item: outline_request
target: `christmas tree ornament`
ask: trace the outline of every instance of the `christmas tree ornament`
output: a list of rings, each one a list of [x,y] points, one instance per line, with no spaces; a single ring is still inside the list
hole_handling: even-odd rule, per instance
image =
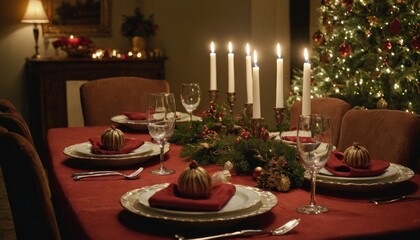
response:
[[[196,161],[192,161],[189,165],[180,175],[178,179],[178,189],[179,193],[188,198],[197,199],[203,199],[207,198],[211,195],[212,187],[212,179],[209,175],[206,170],[198,166],[198,164]]]
[[[366,18],[368,22],[369,22],[371,26],[376,26],[378,24],[378,20],[376,16],[367,16]]]
[[[390,50],[392,49],[392,45],[390,41],[386,40],[388,41],[385,41],[384,45],[385,49],[389,51]]]
[[[324,36],[321,31],[316,31],[318,32],[315,32],[313,36],[313,40],[316,45],[320,45],[324,43],[325,39]]]
[[[339,47],[339,52],[342,57],[346,58],[351,55],[352,51],[351,45],[347,43],[342,43]]]
[[[390,28],[392,33],[395,35],[396,35],[400,34],[401,30],[401,25],[400,21],[396,18],[390,23]]]
[[[412,38],[411,45],[413,49],[417,51],[420,50],[420,35],[416,35],[418,36],[415,36]]]
[[[353,3],[353,0],[343,0],[342,2],[342,6],[348,9],[352,7]]]
[[[121,149],[124,145],[125,141],[124,133],[120,130],[115,127],[116,126],[111,126],[111,128],[106,129],[101,135],[101,142],[104,149],[111,151],[117,151]]]
[[[378,100],[376,104],[376,108],[379,109],[387,109],[388,104],[385,99],[382,98]]]
[[[326,52],[325,52],[321,54],[321,59],[320,59],[322,63],[328,64],[330,61],[330,55]]]

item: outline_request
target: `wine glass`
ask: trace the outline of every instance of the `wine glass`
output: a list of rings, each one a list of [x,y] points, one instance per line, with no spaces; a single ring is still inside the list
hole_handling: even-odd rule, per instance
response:
[[[176,112],[175,99],[173,93],[152,93],[148,95],[147,122],[149,133],[155,141],[159,144],[160,150],[160,168],[156,170],[151,171],[152,174],[159,175],[170,175],[176,172],[173,170],[167,169],[164,165],[164,148],[165,144],[169,138],[173,135],[175,125],[176,117]]]
[[[181,86],[181,101],[184,107],[189,114],[190,116],[190,121],[192,121],[192,113],[198,106],[200,102],[200,87],[198,83],[183,83]]]
[[[309,214],[320,214],[328,211],[328,207],[321,206],[316,204],[315,196],[316,182],[316,173],[327,163],[333,146],[331,140],[332,135],[331,131],[331,121],[328,116],[313,114],[315,115],[300,115],[297,132],[297,149],[304,166],[309,172],[311,176],[311,196],[309,205],[302,206],[298,208],[298,212]]]

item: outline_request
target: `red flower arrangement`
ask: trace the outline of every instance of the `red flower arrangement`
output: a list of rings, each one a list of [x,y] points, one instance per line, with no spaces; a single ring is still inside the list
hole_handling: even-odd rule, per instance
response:
[[[92,40],[86,37],[75,37],[72,35],[69,37],[61,37],[52,43],[55,49],[61,48],[64,51],[68,54],[68,57],[90,57],[93,52],[95,48],[94,44]]]

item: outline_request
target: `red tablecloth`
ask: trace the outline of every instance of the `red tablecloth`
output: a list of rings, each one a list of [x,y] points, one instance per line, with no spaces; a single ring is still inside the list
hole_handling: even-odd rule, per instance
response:
[[[61,223],[66,229],[67,234],[71,235],[70,239],[137,239],[172,239],[175,233],[189,234],[204,233],[206,229],[184,229],[135,215],[123,209],[119,202],[121,196],[130,190],[160,183],[174,182],[180,173],[187,165],[179,155],[182,147],[172,144],[167,157],[166,165],[178,172],[174,175],[164,176],[151,175],[148,170],[155,169],[159,166],[158,157],[140,164],[146,168],[137,180],[124,180],[118,177],[96,178],[86,179],[82,181],[74,181],[71,177],[71,173],[88,170],[104,169],[104,167],[96,167],[78,163],[63,154],[63,149],[70,145],[88,141],[88,137],[97,136],[107,127],[83,127],[81,128],[67,128],[51,129],[47,136],[47,143],[49,156],[47,160],[53,195],[57,203]],[[301,218],[301,223],[290,233],[281,237],[281,239],[337,239],[360,238],[400,239],[415,238],[420,236],[420,201],[406,201],[383,205],[375,205],[367,201],[371,196],[380,195],[416,193],[420,195],[420,175],[416,174],[414,178],[388,190],[377,193],[349,193],[327,190],[318,188],[317,195],[317,202],[328,207],[330,212],[320,215],[307,215],[296,212],[296,208],[309,202],[310,196],[307,185],[302,189],[297,189],[287,193],[272,192],[278,197],[278,203],[271,212],[248,219],[235,226],[231,226],[226,229],[217,228],[207,230],[212,232],[229,231],[245,228],[254,228],[273,229],[293,218]],[[252,186],[256,184],[250,176],[233,176],[232,183]],[[148,134],[126,134],[131,137],[138,137],[147,141],[152,140]],[[118,167],[121,172],[130,173],[139,166]],[[203,166],[211,173],[220,170],[221,166]],[[267,237],[267,239],[274,239],[277,237]]]

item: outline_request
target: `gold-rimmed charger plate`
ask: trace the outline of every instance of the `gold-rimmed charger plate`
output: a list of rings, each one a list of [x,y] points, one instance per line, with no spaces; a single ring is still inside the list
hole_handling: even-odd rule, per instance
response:
[[[318,174],[316,181],[318,186],[324,188],[342,191],[352,191],[359,192],[376,191],[385,189],[396,185],[397,184],[407,181],[413,177],[414,177],[414,173],[411,169],[401,165],[393,163],[389,166],[396,169],[395,174],[382,178],[368,180],[356,181],[354,179],[347,179],[340,177],[336,179],[332,178],[324,178]],[[306,170],[304,175],[305,179],[310,180],[310,174]]]
[[[242,189],[239,193],[247,194],[246,192],[251,191],[259,195],[260,200],[251,206],[245,205],[242,207],[232,207],[236,210],[228,211],[212,212],[191,212],[168,210],[157,210],[145,205],[140,202],[146,195],[150,195],[150,191],[155,191],[166,187],[170,184],[168,183],[154,185],[132,190],[124,194],[120,199],[120,203],[123,208],[137,215],[149,218],[156,219],[171,223],[181,224],[185,224],[204,227],[224,225],[238,222],[254,216],[260,215],[269,211],[277,204],[277,197],[271,193],[257,188],[239,185],[235,185],[236,187]],[[233,201],[231,205],[236,204]]]
[[[136,164],[141,163],[146,161],[152,157],[160,155],[160,148],[158,144],[153,143],[149,142],[145,142],[144,145],[149,146],[151,150],[143,153],[135,155],[125,154],[121,154],[117,156],[110,157],[96,156],[90,156],[79,153],[80,148],[80,144],[76,144],[66,147],[63,151],[64,154],[70,157],[75,158],[84,163],[93,165],[104,166],[123,166]],[[164,152],[167,153],[170,148],[170,143],[166,143],[164,148]]]

